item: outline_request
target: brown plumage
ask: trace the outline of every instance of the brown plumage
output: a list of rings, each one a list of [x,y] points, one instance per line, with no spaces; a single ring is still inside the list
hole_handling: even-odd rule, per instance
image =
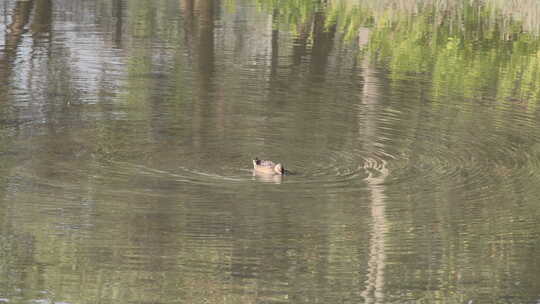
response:
[[[277,164],[271,161],[267,160],[261,160],[257,158],[256,157],[253,161],[254,170],[257,172],[261,173],[272,174],[276,174],[283,175],[285,171],[283,165],[279,163]]]

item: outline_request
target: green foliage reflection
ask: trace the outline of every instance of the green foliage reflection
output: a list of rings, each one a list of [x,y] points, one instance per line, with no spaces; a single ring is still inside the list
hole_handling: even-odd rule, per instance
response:
[[[302,1],[256,0],[259,6],[276,16],[274,27],[299,33],[308,23],[313,22],[316,13],[325,14],[325,29],[336,27],[343,41],[362,44],[361,29],[369,29],[369,40],[363,49],[368,50],[372,60],[387,65],[393,80],[406,78],[416,74],[424,75],[426,79],[432,79],[432,92],[434,101],[447,94],[473,98],[488,97],[503,101],[526,101],[533,110],[540,94],[539,77],[539,22],[525,12],[536,12],[540,9],[535,2],[509,3],[498,1],[365,1],[357,5],[350,1],[340,0],[326,2],[320,1]]]

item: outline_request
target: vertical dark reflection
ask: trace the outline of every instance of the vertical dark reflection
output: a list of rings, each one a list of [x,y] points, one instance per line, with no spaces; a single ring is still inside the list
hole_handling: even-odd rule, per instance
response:
[[[279,17],[279,9],[274,9],[272,16],[272,23],[271,46],[271,73],[270,78],[273,83],[277,79],[277,72],[279,61],[279,31],[278,27]]]
[[[50,42],[49,36],[50,36],[52,21],[52,0],[47,0],[35,1],[31,0],[29,1],[20,1],[16,2],[12,17],[12,21],[7,27],[5,38],[5,47],[2,53],[0,53],[0,64],[1,70],[0,75],[0,79],[7,80],[10,70],[15,67],[10,66],[10,63],[14,62],[22,37],[26,33],[30,30],[33,40],[38,46],[43,38]]]
[[[27,27],[34,5],[34,1],[17,1],[14,9],[12,10],[11,23],[7,26],[5,38],[5,44],[3,52],[0,52],[0,80],[2,83],[6,83],[11,71],[11,64],[14,60],[17,52],[17,49],[23,36],[27,31]]]
[[[202,100],[206,100],[208,98],[208,94],[211,90],[211,84],[215,68],[214,39],[214,0],[200,0],[196,2],[196,9],[199,14],[199,38],[197,47],[198,59],[198,66],[200,77],[200,91]]]
[[[268,87],[269,88],[268,92],[270,100],[283,101],[278,95],[278,91],[284,84],[280,81],[278,73],[279,63],[279,10],[274,8],[272,15],[272,20],[271,43],[271,50],[270,73]]]
[[[194,27],[194,0],[181,0],[180,5],[183,18],[184,42],[186,46],[187,51],[192,55],[193,42],[192,44],[193,39]],[[190,58],[191,60],[191,55]]]
[[[50,54],[51,50],[53,15],[53,5],[52,0],[39,0],[35,2],[35,6],[30,27],[33,40],[33,50],[32,54],[38,54],[39,59],[44,59],[43,63],[46,65],[50,64],[43,53]],[[38,89],[45,89],[47,88],[41,87]],[[35,55],[31,56],[35,58]]]
[[[16,2],[15,10],[13,10],[12,21],[7,27],[6,44],[6,53],[10,53],[14,51],[18,45],[23,34],[27,32],[26,26],[29,22],[33,7],[34,7],[34,0],[28,1],[20,1]]]
[[[325,74],[329,56],[333,46],[336,29],[336,24],[334,23],[330,26],[326,27],[326,13],[324,12],[320,11],[315,13],[313,25],[313,38],[312,55],[310,72],[312,76],[312,81],[324,81],[324,76]]]
[[[310,53],[309,68],[309,80],[315,82],[323,82],[325,79],[325,75],[329,57],[334,45],[334,39],[337,28],[336,23],[327,24],[327,13],[323,10],[317,11],[303,23],[298,25],[298,33],[293,42],[292,57],[292,63],[293,67],[291,71],[292,75],[296,75],[300,72],[299,68],[303,62],[303,58]],[[325,2],[318,2],[324,7]]]
[[[114,40],[115,45],[118,49],[122,47],[123,29],[123,22],[124,24],[123,15],[123,0],[113,0],[113,10],[112,15],[113,17],[116,21],[115,25]]]
[[[196,40],[198,27],[197,25],[195,11],[195,0],[180,0],[180,4],[183,20],[184,42],[189,64],[194,69],[193,64],[197,54],[197,50],[193,42]],[[201,111],[200,106],[198,102],[193,102],[190,109],[192,122],[191,123],[191,141],[194,147],[199,147],[201,142],[199,134],[200,132],[201,119],[200,115]]]
[[[312,23],[312,18],[309,18],[305,21],[297,25],[297,32],[296,36],[293,40],[292,49],[291,59],[292,63],[289,69],[288,77],[286,86],[295,86],[293,85],[299,81],[297,80],[303,76],[301,76],[302,70],[302,62],[304,58],[307,54]]]
[[[308,39],[310,35],[311,25],[311,20],[309,20],[304,23],[298,25],[298,33],[297,37],[293,40],[293,49],[292,54],[293,66],[297,66],[301,64],[302,60],[302,57],[306,55],[308,43]]]
[[[35,3],[35,7],[34,14],[32,20],[31,29],[34,39],[39,39],[43,36],[47,36],[50,34],[52,23],[52,9],[53,5],[52,0],[40,0]]]
[[[34,13],[32,17],[31,29],[34,42],[34,48],[42,47],[42,43],[44,43],[48,53],[51,53],[50,46],[52,25],[53,21],[53,0],[37,0],[35,3]],[[63,121],[69,114],[65,102],[59,105],[55,104],[54,100],[49,98],[45,100],[47,109],[45,112],[46,118],[46,125],[53,139],[57,138],[58,121]],[[69,149],[67,144],[59,144],[54,140],[49,140],[44,143],[44,151],[51,153],[64,153]],[[46,81],[50,84],[45,87],[35,87],[35,89],[46,89],[46,87],[56,87],[58,79],[48,76]],[[45,173],[49,175],[54,175],[54,169],[44,166],[50,170]],[[45,62],[46,65],[50,65],[52,70],[53,63]],[[67,86],[62,85],[60,90],[64,90]],[[62,78],[64,80],[69,78]]]
[[[214,96],[215,52],[214,31],[215,33],[214,15],[216,8],[216,2],[213,0],[181,0],[181,8],[184,19],[185,42],[189,59],[194,72],[194,101],[192,105],[192,144],[198,150],[204,141],[201,140],[201,133],[205,130],[205,125],[208,121],[208,112],[210,112],[215,108],[209,102]],[[209,129],[214,129],[211,123]]]

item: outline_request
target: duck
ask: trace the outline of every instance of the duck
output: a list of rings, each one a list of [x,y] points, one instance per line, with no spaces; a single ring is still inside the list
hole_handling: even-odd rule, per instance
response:
[[[266,174],[271,174],[284,175],[285,171],[284,167],[281,163],[277,163],[277,164],[272,161],[266,160],[261,160],[256,157],[257,158],[253,159],[254,172]]]

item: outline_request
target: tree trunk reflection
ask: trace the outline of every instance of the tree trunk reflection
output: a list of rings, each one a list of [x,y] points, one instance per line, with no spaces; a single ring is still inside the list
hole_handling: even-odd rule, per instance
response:
[[[369,245],[369,255],[366,284],[365,288],[361,294],[367,303],[384,303],[384,289],[385,281],[384,270],[386,262],[385,239],[388,225],[385,212],[385,205],[384,182],[389,173],[384,160],[373,158],[365,162],[364,167],[368,173],[368,177],[366,178],[367,186],[371,194],[371,214],[373,222]],[[375,70],[369,62],[369,55],[363,59],[361,74],[363,81],[363,89],[361,99],[364,106],[360,108],[367,113],[360,113],[359,122],[360,122],[359,131],[366,140],[366,151],[374,155],[379,147],[374,146],[378,135],[377,128],[377,121],[374,119],[380,116],[375,114],[378,110],[378,91],[379,81],[375,75]]]

